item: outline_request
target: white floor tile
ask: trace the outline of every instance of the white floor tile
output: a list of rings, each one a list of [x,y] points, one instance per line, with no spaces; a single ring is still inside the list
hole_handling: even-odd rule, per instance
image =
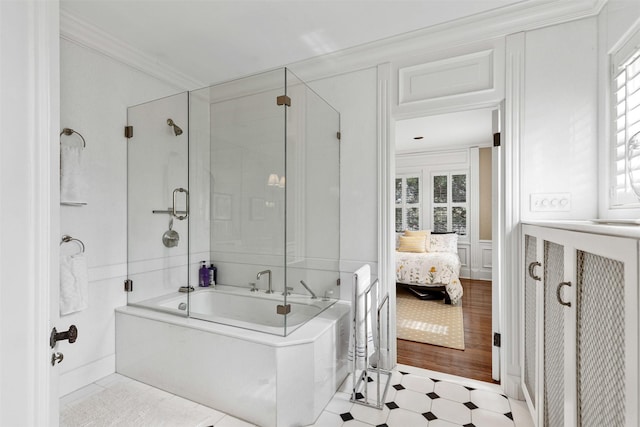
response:
[[[463,425],[471,422],[471,411],[461,403],[441,398],[433,400],[430,413],[431,412],[439,419],[443,419],[450,422]]]
[[[254,425],[239,419],[233,417],[228,415],[225,415],[219,422],[215,424],[215,427],[258,427]]]
[[[476,409],[471,412],[472,422],[476,427],[514,427],[513,421],[504,415],[499,413],[483,409]]]
[[[378,409],[365,406],[358,404],[354,404],[354,405],[350,412],[353,417],[357,420],[376,426],[385,423],[388,417],[390,411],[388,407],[384,406],[382,409]]]
[[[118,382],[121,382],[134,381],[130,378],[117,373],[113,373],[113,374],[107,376],[97,381],[95,381],[95,384],[106,388],[107,387]]]
[[[459,424],[455,424],[445,420],[437,419],[429,422],[429,427],[460,427],[460,425]]]
[[[338,415],[347,412],[349,412],[354,404],[350,400],[350,394],[342,392],[337,392],[326,407],[325,410],[333,413]]]
[[[316,422],[310,427],[341,427],[344,422],[341,417],[337,414],[325,411],[320,416]]]
[[[430,398],[426,394],[407,389],[397,392],[394,402],[401,408],[410,410],[421,414],[430,411],[432,402]]]
[[[372,425],[370,424],[365,423],[358,420],[350,420],[352,421],[348,421],[343,424],[344,427],[372,427]]]
[[[462,403],[469,402],[470,398],[470,393],[468,389],[461,385],[452,383],[447,381],[438,381],[434,387],[434,391],[439,397],[444,398],[458,402]]]
[[[503,414],[511,411],[509,400],[500,394],[479,390],[474,390],[470,392],[471,400],[474,404],[480,408]]]
[[[515,426],[520,427],[535,427],[527,405],[524,401],[509,399],[511,410],[513,417]]]
[[[86,398],[100,392],[104,390],[105,388],[93,383],[86,386],[68,394],[60,398],[60,405],[61,409],[69,404]]]
[[[386,424],[390,427],[428,427],[428,422],[426,418],[422,415],[415,412],[406,410],[401,408],[391,410]]]
[[[405,388],[418,392],[424,393],[428,393],[434,391],[434,382],[430,379],[426,377],[412,374],[408,374],[403,376],[401,383]]]

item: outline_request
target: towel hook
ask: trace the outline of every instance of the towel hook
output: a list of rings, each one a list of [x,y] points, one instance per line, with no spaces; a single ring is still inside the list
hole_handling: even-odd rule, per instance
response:
[[[69,128],[63,128],[61,132],[60,131],[60,136],[64,135],[62,134],[69,136],[75,133],[82,139],[83,144],[83,148],[87,147],[86,146],[86,142],[83,136],[78,132],[73,129]]]
[[[60,245],[64,244],[62,243],[67,243],[72,241],[76,241],[81,247],[82,251],[80,252],[84,253],[85,251],[85,246],[83,242],[81,240],[68,235],[63,235],[61,239]]]

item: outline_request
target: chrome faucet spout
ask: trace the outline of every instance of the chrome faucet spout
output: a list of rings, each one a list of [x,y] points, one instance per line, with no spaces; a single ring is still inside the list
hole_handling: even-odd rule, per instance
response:
[[[258,281],[259,280],[263,274],[268,274],[268,290],[266,291],[265,292],[269,294],[275,293],[274,292],[272,289],[272,274],[271,270],[265,270],[258,273],[256,277]]]
[[[317,297],[315,293],[311,290],[303,280],[300,280],[300,282],[304,287],[311,295],[311,299],[317,299]]]

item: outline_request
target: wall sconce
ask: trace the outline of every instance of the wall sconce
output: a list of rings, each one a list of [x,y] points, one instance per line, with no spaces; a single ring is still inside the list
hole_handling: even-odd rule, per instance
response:
[[[267,185],[270,186],[279,186],[279,178],[277,174],[270,174],[269,176]]]

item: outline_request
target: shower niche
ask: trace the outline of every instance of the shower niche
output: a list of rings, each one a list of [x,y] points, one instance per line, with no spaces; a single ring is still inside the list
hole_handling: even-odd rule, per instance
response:
[[[128,197],[128,304],[174,314],[286,336],[335,302],[339,296],[340,222],[340,114],[289,70],[284,68],[148,102],[128,108]],[[199,267],[202,261],[217,268],[216,287],[200,287]],[[267,320],[252,306],[258,298],[268,309]],[[232,302],[216,303],[212,294],[233,295]],[[222,304],[232,312],[223,314],[217,304]],[[267,293],[270,285],[274,293]]]

